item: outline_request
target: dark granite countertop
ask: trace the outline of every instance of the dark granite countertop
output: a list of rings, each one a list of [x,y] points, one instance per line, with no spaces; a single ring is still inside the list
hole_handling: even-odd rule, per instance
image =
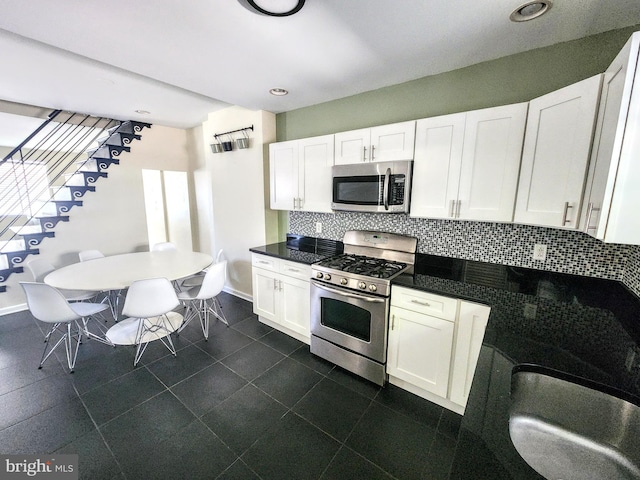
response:
[[[619,283],[615,281],[429,255],[418,254],[414,274],[397,276],[392,283],[489,305],[491,311],[468,402],[462,422],[450,478],[458,480],[483,479],[537,480],[543,478],[524,462],[513,446],[508,429],[511,377],[514,367],[530,366],[554,374],[603,390],[640,405],[640,299]],[[342,251],[340,242],[327,249],[307,237],[297,237],[284,242],[250,249],[254,252],[309,264]]]
[[[294,235],[287,235],[287,241],[251,248],[250,251],[256,253],[279,258],[295,262],[307,264],[312,264],[330,256],[342,253],[344,247],[341,242]]]
[[[508,432],[508,416],[512,370],[517,365],[531,366],[554,375],[558,374],[582,384],[603,390],[640,405],[640,300],[619,282],[571,275],[419,254],[415,275],[405,275],[395,279],[393,283],[490,305],[491,312],[458,441],[457,451],[450,479],[513,479],[522,480],[543,478],[524,462],[513,446]]]

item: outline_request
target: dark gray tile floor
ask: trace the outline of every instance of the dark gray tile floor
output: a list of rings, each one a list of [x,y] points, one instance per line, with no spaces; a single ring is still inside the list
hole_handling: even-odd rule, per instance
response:
[[[308,346],[258,322],[249,302],[224,293],[220,297],[231,327],[214,322],[207,342],[195,321],[174,341],[179,351],[174,359],[159,341],[150,344],[137,368],[133,368],[133,347],[111,347],[89,340],[81,345],[75,373],[65,371],[63,354],[49,359],[42,370],[36,369],[43,349],[43,327],[27,311],[0,317],[0,453],[9,454],[79,453],[81,478],[86,479],[335,479],[447,479],[461,417],[391,385],[380,388],[312,355]]]

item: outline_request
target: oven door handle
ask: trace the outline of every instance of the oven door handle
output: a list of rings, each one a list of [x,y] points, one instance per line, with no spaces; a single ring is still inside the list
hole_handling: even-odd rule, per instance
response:
[[[355,293],[348,292],[343,290],[335,289],[327,286],[315,280],[311,279],[311,283],[320,289],[343,296],[357,299],[362,300],[373,303],[383,303],[387,301],[387,298],[372,297]]]
[[[389,191],[390,183],[391,169],[387,168],[385,175],[383,190],[384,190],[383,197],[383,201],[385,209],[385,210],[389,210]]]

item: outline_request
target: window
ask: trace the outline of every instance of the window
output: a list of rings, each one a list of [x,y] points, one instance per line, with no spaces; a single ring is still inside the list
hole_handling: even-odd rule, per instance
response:
[[[46,166],[39,163],[27,162],[15,162],[8,160],[0,165],[0,215],[23,215],[33,216],[40,208],[42,204],[38,202],[39,197],[48,199],[49,186]]]

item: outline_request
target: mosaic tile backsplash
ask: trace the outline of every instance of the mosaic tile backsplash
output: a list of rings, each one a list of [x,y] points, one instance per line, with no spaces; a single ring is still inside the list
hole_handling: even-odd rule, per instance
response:
[[[289,212],[289,233],[312,236],[341,241],[346,230],[377,230],[404,234],[418,237],[418,252],[423,253],[494,263],[617,280],[621,281],[636,294],[640,296],[640,246],[606,244],[580,232],[516,224],[459,221],[413,218],[403,214],[368,214],[348,212],[321,213]],[[547,244],[547,257],[544,262],[531,259],[534,244]],[[322,223],[322,233],[316,233],[316,222]]]

